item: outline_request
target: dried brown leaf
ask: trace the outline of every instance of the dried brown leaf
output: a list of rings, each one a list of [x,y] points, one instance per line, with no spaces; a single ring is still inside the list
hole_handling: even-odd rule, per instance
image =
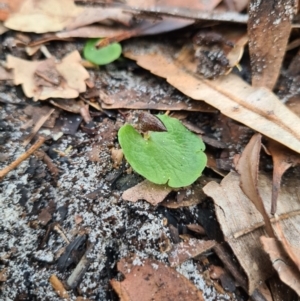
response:
[[[286,256],[284,251],[282,247],[279,242],[272,238],[269,238],[262,236],[261,239],[262,244],[265,251],[270,257],[270,259],[274,268],[277,272],[281,280],[289,286],[300,296],[300,273],[297,269],[289,260]]]
[[[24,92],[27,97],[33,97],[34,100],[44,100],[52,97],[55,98],[74,98],[78,97],[79,93],[84,92],[86,88],[85,80],[90,77],[85,68],[81,64],[81,57],[77,50],[65,56],[60,63],[54,63],[54,59],[51,58],[43,61],[28,61],[9,55],[7,57],[7,68],[13,69],[14,80],[14,84],[17,85],[21,84]]]
[[[80,93],[85,92],[86,88],[85,80],[89,78],[89,75],[87,71],[82,67],[81,62],[81,57],[78,51],[73,51],[62,59],[62,61],[56,65],[56,68],[61,75],[63,76],[66,81],[68,86],[73,89],[79,92]]]
[[[264,223],[262,216],[242,191],[239,185],[240,181],[238,174],[232,172],[223,179],[220,185],[212,181],[204,187],[205,193],[212,197],[215,203],[216,214],[224,234],[226,240],[230,245],[247,275],[249,283],[249,293],[251,294],[260,282],[263,282],[272,272],[269,262],[262,250],[259,240],[260,236],[264,235],[263,227]],[[284,185],[279,193],[277,210],[278,218],[276,219],[269,215],[274,231],[278,233],[276,223],[279,223],[283,234],[280,236],[285,238],[286,242],[293,250],[299,259],[299,242],[298,238],[300,234],[300,203],[299,192],[300,186],[298,178],[284,179]],[[258,182],[259,193],[266,208],[271,205],[272,182],[270,178],[264,175],[260,175]]]
[[[92,25],[88,26],[82,26],[82,27],[71,30],[66,30],[59,32],[52,36],[51,40],[62,39],[70,38],[74,37],[91,38],[105,37],[104,36],[108,38],[118,36],[126,33],[131,32],[131,29],[123,28],[115,28],[103,25]],[[42,39],[41,42],[45,42]],[[34,45],[36,44],[35,42]]]
[[[73,18],[80,14],[83,10],[83,8],[75,5],[73,0],[45,0],[41,1],[29,0],[25,0],[22,4],[17,11],[10,15],[5,22],[4,25],[10,29],[28,32],[44,33],[49,32],[53,32],[62,30],[71,22]]]
[[[215,80],[209,80],[201,78],[195,74],[195,68],[192,55],[189,51],[183,51],[177,60],[174,60],[174,54],[176,50],[165,44],[146,42],[132,44],[125,48],[125,56],[132,59],[136,60],[139,65],[157,75],[166,78],[169,83],[188,96],[196,100],[203,100],[218,109],[225,115],[248,126],[253,129],[283,144],[297,152],[300,152],[300,133],[294,129],[300,128],[300,119],[284,105],[279,100],[273,93],[266,89],[260,88],[253,88],[236,75],[231,74]]]
[[[173,245],[168,255],[168,259],[171,266],[173,267],[177,266],[181,264],[187,260],[195,257],[201,254],[214,247],[216,243],[214,240],[200,240],[192,238],[188,240],[183,242],[181,242]]]
[[[143,109],[166,110],[170,110],[174,111],[181,110],[191,111],[210,112],[216,112],[216,110],[212,107],[203,102],[197,102],[193,100],[186,99],[185,101],[180,101],[173,99],[169,97],[162,98],[152,97],[146,93],[132,89],[127,89],[129,90],[119,92],[112,95],[107,95],[106,101],[103,101],[102,108],[107,109],[118,109],[122,108],[131,109]],[[107,103],[109,98],[110,103]],[[100,98],[102,99],[100,94]]]
[[[15,11],[17,10],[24,1],[25,0],[1,0],[0,13],[0,21],[2,21],[6,20],[9,16],[11,14]]]
[[[202,235],[204,235],[206,233],[204,228],[198,224],[189,224],[185,226],[188,228],[186,229],[190,229],[189,230],[199,234]]]
[[[172,191],[172,189],[166,185],[160,185],[152,183],[147,180],[146,180],[142,182],[133,187],[128,189],[122,194],[122,198],[125,200],[133,202],[137,202],[139,200],[145,200],[151,204],[155,206],[156,205],[163,201],[168,194]]]
[[[297,245],[297,248],[296,248],[289,243],[286,238],[281,225],[277,216],[277,214],[275,217],[276,221],[274,229],[275,229],[277,237],[281,244],[283,248],[286,253],[296,266],[300,272],[300,249]]]
[[[113,162],[113,166],[114,168],[118,168],[122,162],[124,156],[123,151],[124,150],[120,149],[112,148],[111,151],[111,158]]]
[[[247,6],[249,1],[250,0],[226,0],[224,1],[230,10],[238,11],[239,12],[243,10],[248,7]]]
[[[178,0],[150,0],[142,2],[143,1],[137,0],[126,0],[125,2],[128,6],[142,8],[150,8],[162,6],[166,6],[170,8],[182,8],[197,9],[205,11],[209,11],[215,8],[221,1],[221,0],[202,1],[194,0],[188,0],[184,1]]]
[[[263,201],[259,193],[258,186],[258,173],[259,161],[261,146],[261,134],[255,134],[251,139],[245,148],[237,164],[236,168],[240,175],[240,185],[242,189],[245,194],[252,202],[263,217],[265,222],[266,231],[270,237],[274,237],[274,233],[272,227],[269,217],[264,206]]]
[[[268,264],[268,258],[261,248],[259,237],[264,235],[264,229],[261,227],[253,229],[251,225],[263,225],[263,218],[249,199],[244,194],[240,187],[240,179],[237,173],[231,172],[222,181],[220,185],[215,182],[211,182],[204,187],[204,191],[208,196],[212,197],[216,205],[215,208],[217,217],[224,235],[226,241],[228,242],[239,261],[248,278],[248,292],[251,295],[261,282],[265,281],[272,273],[272,269],[271,264]]]
[[[211,179],[204,176],[201,176],[199,180],[188,188],[182,189],[177,192],[176,199],[171,198],[171,199],[168,198],[160,204],[165,207],[174,209],[177,208],[192,206],[196,205],[200,203],[204,200],[205,196],[204,191],[203,193],[203,188]]]
[[[282,62],[285,52],[291,29],[291,23],[295,10],[297,1],[293,0],[266,1],[256,0],[251,0],[249,7],[249,16],[248,27],[249,45],[252,73],[252,85],[255,87],[265,87],[272,90],[278,78]]]
[[[299,301],[300,298],[298,297],[297,296],[296,292],[289,287],[284,283],[281,281],[277,275],[275,275],[270,279],[268,280],[268,284],[273,297],[272,301],[283,301],[281,300],[288,301]]]
[[[68,23],[65,29],[67,30],[71,30],[95,23],[106,23],[109,25],[113,22],[119,23],[128,26],[131,24],[132,16],[123,12],[123,9],[117,8],[112,8],[90,7],[86,7],[83,11],[76,16],[72,21]]]
[[[9,30],[9,29],[5,27],[1,21],[0,22],[0,35],[1,35]]]
[[[117,269],[124,274],[125,278],[122,282],[113,279],[110,282],[113,288],[118,294],[121,301],[148,301],[155,300],[166,301],[170,300],[185,301],[187,300],[192,301],[203,301],[202,293],[189,281],[183,276],[171,268],[166,266],[159,261],[147,259],[142,265],[135,265],[132,263],[132,259],[121,259],[117,265]]]
[[[11,72],[7,70],[1,66],[0,67],[0,81],[5,80],[11,80],[13,79],[13,75],[12,72]]]
[[[74,99],[60,99],[52,100],[52,98],[49,102],[53,105],[65,111],[70,112],[75,114],[79,114],[81,110],[81,108],[85,105],[84,101],[80,100],[75,101]]]
[[[275,141],[271,140],[268,142],[267,149],[270,154],[271,154],[273,162],[273,177],[272,198],[271,213],[274,214],[276,213],[277,205],[277,200],[280,189],[281,179],[286,170],[287,170],[291,167],[296,165],[300,163],[300,158],[298,154],[294,152],[282,145]]]

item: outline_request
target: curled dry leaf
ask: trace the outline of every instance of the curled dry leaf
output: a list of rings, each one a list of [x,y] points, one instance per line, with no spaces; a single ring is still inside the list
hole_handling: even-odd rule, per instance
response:
[[[222,181],[220,185],[215,182],[211,182],[204,187],[204,192],[209,196],[213,198],[215,205],[216,214],[226,241],[228,242],[244,270],[248,278],[248,291],[250,296],[260,283],[266,280],[272,273],[272,268],[266,255],[261,248],[259,237],[265,233],[262,227],[263,223],[263,218],[249,199],[245,195],[239,186],[240,182],[239,175],[231,171]],[[260,227],[252,229],[251,225],[260,225]]]
[[[255,134],[248,143],[238,161],[236,168],[240,175],[240,185],[242,189],[245,194],[252,202],[263,217],[265,222],[266,231],[270,237],[274,237],[274,234],[271,223],[262,199],[259,193],[258,188],[258,173],[259,161],[261,146],[261,134]]]
[[[121,41],[129,38],[134,36],[149,35],[157,34],[167,32],[181,28],[182,28],[191,24],[195,21],[183,19],[163,17],[162,19],[156,20],[151,19],[150,21],[146,20],[141,21],[141,22],[130,27],[121,26],[115,27],[103,25],[95,25],[95,24],[62,31],[57,33],[51,37],[51,41],[59,38],[82,37],[87,37],[94,38],[105,37],[106,42],[110,43],[112,41]],[[33,45],[37,45],[34,42]],[[44,41],[39,41],[40,43]]]
[[[81,110],[81,108],[85,105],[84,101],[80,100],[76,101],[72,99],[58,99],[56,100],[50,100],[49,102],[53,105],[65,111],[70,112],[75,114],[79,114]]]
[[[13,78],[13,77],[12,73],[7,70],[0,65],[0,81],[8,80],[12,80]]]
[[[276,213],[277,205],[277,200],[280,188],[281,183],[281,179],[286,170],[293,166],[295,166],[300,163],[300,159],[299,154],[294,152],[282,145],[273,140],[269,140],[267,146],[267,151],[271,154],[273,162],[273,179],[272,194],[272,198],[271,213],[274,214]]]
[[[139,200],[145,200],[151,204],[155,206],[164,200],[167,195],[172,191],[172,188],[171,188],[166,185],[160,185],[152,183],[147,180],[146,180],[142,182],[133,187],[128,189],[122,194],[122,198],[125,200],[133,202],[137,202]]]
[[[223,2],[225,2],[229,9],[234,11],[241,12],[242,10],[246,9],[248,4],[249,0],[226,0]]]
[[[168,208],[174,208],[172,209],[178,208],[192,206],[196,205],[200,203],[205,199],[205,195],[203,191],[203,187],[212,179],[202,176],[197,180],[197,182],[192,184],[190,187],[182,189],[177,192],[176,199],[170,198],[172,199],[166,198],[161,205]]]
[[[112,148],[111,151],[111,157],[113,162],[113,166],[114,168],[118,168],[120,165],[122,161],[124,156],[123,153],[122,149],[120,149]]]
[[[272,90],[277,80],[280,71],[281,65],[285,52],[291,29],[291,23],[297,3],[297,1],[293,0],[265,1],[257,0],[251,0],[249,7],[249,20],[248,25],[249,47],[252,72],[252,85],[256,87],[265,87]]]
[[[272,296],[272,300],[270,301],[280,301],[284,300],[287,301],[291,301],[298,300],[296,292],[293,290],[283,282],[280,279],[277,275],[274,275],[270,280],[269,278],[268,283]]]
[[[20,5],[25,1],[21,0],[1,0],[0,13],[0,21],[2,21],[6,20],[9,16],[11,14],[15,11],[19,9]]]
[[[298,269],[290,262],[288,257],[286,256],[284,251],[280,243],[273,238],[268,238],[262,235],[261,240],[262,244],[265,251],[269,256],[274,268],[277,272],[281,280],[289,286],[300,296],[300,273]]]
[[[65,28],[67,24],[71,22],[73,18],[80,14],[84,9],[75,5],[73,0],[45,0],[41,1],[29,0],[25,0],[14,13],[9,16],[5,22],[4,25],[9,28],[15,30],[30,32],[42,33],[59,31]]]
[[[284,105],[280,101],[273,93],[266,89],[252,87],[245,82],[239,77],[233,74],[228,75],[215,80],[203,79],[195,74],[195,65],[193,62],[193,55],[192,51],[186,48],[180,53],[175,49],[165,44],[141,41],[127,46],[124,51],[126,57],[136,60],[139,65],[157,75],[166,78],[169,83],[188,96],[196,100],[203,100],[218,109],[225,115],[248,126],[253,129],[283,144],[297,152],[300,152],[300,133],[294,129],[300,128],[300,119]],[[177,53],[177,59],[174,59],[174,53]]]
[[[264,220],[253,204],[246,196],[241,189],[239,185],[240,181],[239,175],[231,171],[222,181],[220,185],[212,181],[204,187],[204,192],[214,199],[216,214],[221,226],[225,239],[230,245],[248,277],[248,289],[250,294],[256,289],[259,283],[267,279],[272,273],[271,263],[265,255],[261,247],[259,240],[261,236],[265,235],[263,230]],[[274,231],[278,232],[277,227],[274,223],[279,223],[286,241],[295,252],[294,253],[299,256],[299,242],[298,238],[300,234],[300,205],[299,192],[300,186],[299,179],[293,178],[285,179],[284,185],[279,193],[277,214],[278,218],[276,219],[269,215]],[[272,182],[270,178],[264,175],[260,175],[258,181],[258,189],[265,207],[269,208],[271,202]]]
[[[121,301],[145,301],[158,300],[162,301],[173,300],[183,301],[187,300],[192,301],[202,301],[204,300],[201,292],[187,279],[172,268],[166,266],[159,261],[147,259],[144,263],[140,262],[140,265],[134,265],[133,262],[139,263],[140,260],[131,261],[133,259],[122,259],[117,263],[117,268],[126,278],[121,282],[113,279],[110,282],[113,288],[119,295]]]
[[[180,1],[182,0],[150,0],[142,2],[143,1],[135,0],[126,0],[125,3],[129,6],[133,7],[146,8],[151,8],[161,6],[166,6],[169,8],[183,8],[181,7],[197,9],[205,11],[209,11],[215,8],[221,1],[221,0],[202,1],[194,0]]]
[[[192,238],[190,239],[173,245],[168,255],[168,259],[171,266],[173,267],[177,266],[181,264],[187,260],[195,257],[214,247],[216,243],[214,240],[200,240]]]
[[[52,97],[55,98],[77,98],[80,92],[85,92],[86,88],[85,80],[89,78],[89,75],[85,68],[82,67],[80,54],[76,50],[63,58],[61,62],[56,63],[53,57],[42,61],[28,61],[9,55],[7,58],[7,68],[13,69],[14,82],[15,86],[21,84],[24,92],[27,97],[33,97],[34,100],[44,100]]]
[[[144,93],[133,89],[128,89],[128,90],[115,93],[111,95],[106,95],[105,100],[100,96],[102,102],[101,106],[105,109],[119,109],[123,108],[130,109],[140,109],[163,110],[170,110],[174,111],[181,110],[191,111],[210,112],[216,112],[216,110],[212,107],[203,102],[197,102],[193,100],[187,99],[179,101],[171,98],[172,97],[165,97],[161,98],[153,97],[148,93]]]
[[[129,26],[133,17],[129,14],[125,14],[122,9],[118,8],[112,8],[90,7],[86,7],[70,22],[67,25],[65,29],[67,30],[71,30],[95,23],[107,23],[108,25],[113,22],[120,23],[124,25]]]
[[[14,12],[9,15],[5,22],[5,26],[10,29],[28,32],[43,33],[60,31],[64,29],[71,30],[97,22],[107,24],[114,22],[125,25],[130,25],[132,16],[123,12],[123,10],[119,8],[110,8],[84,7],[75,5],[74,0],[44,0],[38,2],[34,0],[25,0]]]

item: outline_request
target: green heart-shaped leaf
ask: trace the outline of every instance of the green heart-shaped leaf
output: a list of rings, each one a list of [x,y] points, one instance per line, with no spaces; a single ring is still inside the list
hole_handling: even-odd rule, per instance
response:
[[[95,64],[100,65],[105,65],[110,63],[119,58],[122,52],[122,48],[120,44],[118,43],[113,43],[105,47],[99,49],[94,46],[102,39],[89,39],[85,45],[83,52],[85,59]]]
[[[202,140],[183,126],[179,120],[165,115],[156,115],[163,123],[168,131],[164,132],[150,132],[146,139],[129,124],[122,126],[118,133],[119,142],[123,150],[125,157],[135,171],[146,178],[150,181],[157,184],[167,184],[171,187],[183,187],[192,184],[201,174],[206,165],[207,159],[204,152],[205,146]]]

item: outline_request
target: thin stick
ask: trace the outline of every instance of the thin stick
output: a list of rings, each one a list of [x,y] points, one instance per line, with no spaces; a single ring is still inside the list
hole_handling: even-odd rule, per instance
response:
[[[46,138],[42,136],[40,136],[36,142],[24,153],[22,155],[9,165],[0,171],[0,180],[2,180],[8,173],[14,169],[21,163],[34,153],[41,145],[45,142]]]
[[[63,284],[58,278],[55,274],[52,274],[49,279],[49,281],[51,284],[56,293],[60,296],[59,297],[69,300],[70,300],[69,294],[68,293],[65,288]]]

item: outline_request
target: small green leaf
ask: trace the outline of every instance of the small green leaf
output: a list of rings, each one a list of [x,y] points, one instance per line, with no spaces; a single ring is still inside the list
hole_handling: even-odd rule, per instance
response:
[[[83,52],[85,59],[95,64],[100,65],[105,65],[110,63],[119,58],[122,52],[122,48],[120,44],[118,43],[113,43],[105,47],[97,49],[95,46],[101,39],[89,39],[85,45]]]
[[[146,178],[150,181],[157,184],[167,184],[171,187],[183,187],[192,184],[201,174],[206,165],[207,159],[204,152],[205,146],[202,140],[183,126],[179,120],[163,115],[156,115],[163,123],[168,131],[164,132],[149,132],[146,139],[129,124],[122,126],[118,133],[119,142],[123,150],[125,157],[135,171]]]

